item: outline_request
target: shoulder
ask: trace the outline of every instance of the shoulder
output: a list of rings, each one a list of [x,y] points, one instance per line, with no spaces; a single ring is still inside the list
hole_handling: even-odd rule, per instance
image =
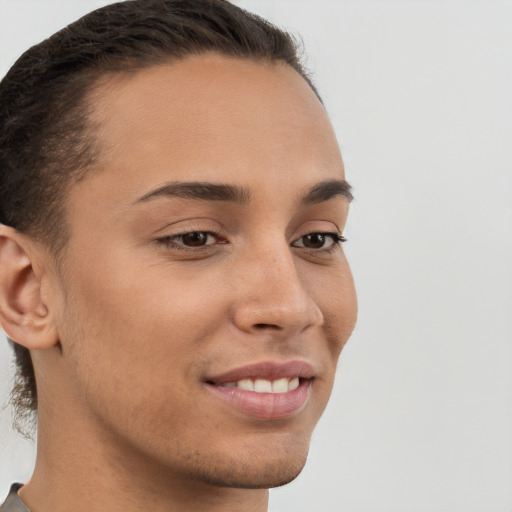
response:
[[[23,485],[17,483],[12,485],[9,493],[4,503],[0,507],[0,512],[31,512],[22,502],[18,496],[17,491]]]

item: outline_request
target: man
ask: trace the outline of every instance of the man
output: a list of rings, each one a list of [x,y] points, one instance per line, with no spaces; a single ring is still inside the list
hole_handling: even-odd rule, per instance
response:
[[[0,319],[16,353],[20,382],[14,402],[37,409],[38,453],[33,477],[23,486],[15,485],[1,511],[226,511],[260,512],[267,509],[268,489],[294,480],[305,463],[311,435],[331,392],[338,357],[356,322],[356,301],[352,278],[341,245],[351,195],[333,130],[318,96],[300,62],[291,36],[223,0],[137,0],[114,4],[91,13],[25,53],[0,84],[0,216]]]

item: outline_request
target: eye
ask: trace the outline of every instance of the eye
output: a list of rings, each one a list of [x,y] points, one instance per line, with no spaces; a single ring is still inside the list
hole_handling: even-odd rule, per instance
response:
[[[292,246],[314,250],[327,250],[333,249],[347,240],[344,237],[338,233],[325,233],[319,232],[317,233],[311,233],[304,235],[292,243]]]
[[[208,247],[221,243],[225,243],[216,232],[205,231],[194,231],[166,237],[157,240],[158,242],[163,244],[170,248],[185,250],[190,249]]]
[[[211,233],[205,232],[193,232],[176,236],[176,241],[180,241],[184,245],[194,247],[209,245],[208,242],[214,241],[214,237]]]

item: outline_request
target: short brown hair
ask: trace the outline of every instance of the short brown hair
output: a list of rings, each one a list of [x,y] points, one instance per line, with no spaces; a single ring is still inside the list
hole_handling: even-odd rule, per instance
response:
[[[85,175],[97,161],[98,146],[94,139],[94,130],[88,121],[88,95],[105,73],[135,70],[164,62],[172,62],[190,55],[212,51],[230,56],[261,61],[287,63],[302,76],[318,96],[301,61],[300,47],[294,37],[259,17],[223,0],[129,0],[103,7],[88,14],[27,51],[20,57],[0,83],[0,221],[45,243],[57,254],[66,245],[67,237],[63,201],[70,186]],[[11,402],[16,412],[15,427],[22,432],[24,419],[34,418],[37,410],[37,389],[29,350],[9,340],[14,349],[17,371]]]

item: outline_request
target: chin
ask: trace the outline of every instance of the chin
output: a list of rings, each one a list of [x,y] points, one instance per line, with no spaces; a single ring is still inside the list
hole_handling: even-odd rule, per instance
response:
[[[266,460],[260,456],[251,458],[249,454],[239,460],[224,460],[224,464],[217,462],[214,467],[209,467],[210,471],[204,471],[202,475],[202,481],[213,486],[222,487],[253,489],[268,489],[286,485],[295,479],[301,472],[306,462],[308,449],[300,449],[296,447],[292,453],[285,453],[278,457],[272,457]]]
[[[204,475],[203,482],[218,487],[224,487],[246,489],[266,489],[278,487],[288,484],[298,476],[304,467],[305,461],[299,468],[293,467],[280,468],[270,467],[262,471],[248,471],[244,473],[232,471],[223,475],[222,474],[212,475]]]

